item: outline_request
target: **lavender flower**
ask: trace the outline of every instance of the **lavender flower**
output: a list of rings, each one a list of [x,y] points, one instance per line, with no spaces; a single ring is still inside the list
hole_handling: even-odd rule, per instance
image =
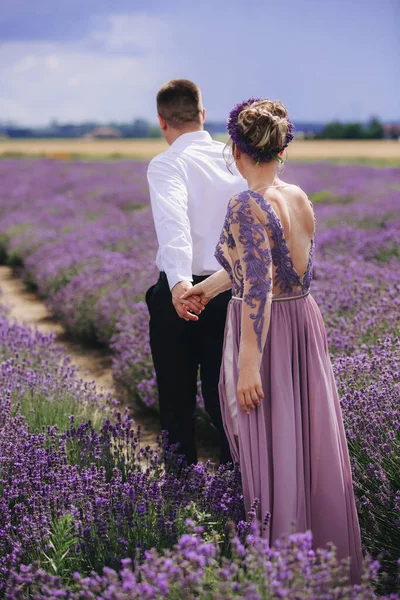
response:
[[[179,464],[161,440],[158,450],[141,446],[139,432],[128,415],[115,416],[110,398],[99,398],[92,386],[78,380],[67,358],[49,337],[8,322],[0,307],[0,596],[11,573],[8,597],[24,597],[28,584],[51,597],[86,597],[87,592],[107,595],[106,586],[115,585],[121,598],[133,591],[145,598],[169,594],[205,594],[204,565],[179,549],[179,559],[191,571],[182,576],[174,556],[163,555],[187,530],[187,518],[193,535],[215,545],[216,558],[221,547],[238,553],[248,570],[241,581],[241,565],[221,555],[214,598],[259,597],[266,575],[257,571],[256,546],[262,569],[267,569],[271,595],[288,595],[294,580],[291,560],[283,558],[284,546],[274,547],[281,575],[275,577],[269,564],[273,557],[258,546],[257,530],[244,516],[239,472],[196,465],[177,477],[172,467],[165,472],[162,455]],[[357,503],[364,547],[389,574],[385,579],[371,562],[365,578],[376,581],[379,590],[396,590],[400,549],[399,428],[399,312],[400,302],[398,169],[320,163],[288,165],[284,179],[301,185],[313,200],[317,219],[316,256],[312,293],[322,309],[341,399],[343,416],[350,450]],[[157,394],[149,347],[147,310],[143,300],[145,290],[155,281],[156,237],[149,212],[144,163],[66,163],[48,160],[5,160],[0,162],[0,247],[10,264],[21,266],[23,278],[45,298],[49,307],[71,333],[100,341],[112,347],[114,376],[125,385],[134,401],[157,408]],[[332,577],[336,582],[336,566],[315,573],[312,561],[319,551],[311,548],[302,567],[306,576],[312,572],[315,591],[305,588],[304,597],[373,598],[366,589],[348,590],[329,596]],[[50,543],[66,515],[72,516],[73,530],[66,534],[71,583],[49,571]],[[152,547],[157,549],[153,576],[147,578],[138,568]],[[227,521],[237,522],[238,540],[230,537]],[[73,589],[73,571],[82,573],[78,578],[83,591]],[[121,568],[121,559],[131,559],[133,568]],[[332,556],[328,549],[323,557],[326,566]]]

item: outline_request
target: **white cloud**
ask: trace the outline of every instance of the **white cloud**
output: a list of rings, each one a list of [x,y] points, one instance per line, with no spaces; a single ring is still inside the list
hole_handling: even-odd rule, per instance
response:
[[[135,14],[126,14],[110,15],[105,22],[103,21],[99,29],[91,32],[89,39],[101,43],[110,50],[123,50],[132,49],[140,52],[145,51],[152,54],[163,48],[166,42],[168,46],[168,35],[170,32],[170,25],[166,19],[158,18],[143,12]]]
[[[99,120],[131,120],[136,116],[143,116],[155,120],[154,95],[159,85],[169,78],[177,76],[176,71],[184,61],[174,44],[173,25],[158,17],[140,13],[136,15],[112,15],[102,22],[95,21],[95,28],[83,39],[76,42],[11,42],[3,44],[0,55],[0,121],[11,119],[22,124],[43,124],[54,118],[64,121]]]
[[[21,73],[32,70],[32,69],[36,67],[38,61],[37,60],[35,56],[27,55],[20,60],[16,63],[12,69],[15,73]]]

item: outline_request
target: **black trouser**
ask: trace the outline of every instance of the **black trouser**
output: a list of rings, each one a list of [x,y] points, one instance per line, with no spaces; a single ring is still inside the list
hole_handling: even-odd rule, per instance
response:
[[[197,381],[199,367],[205,408],[220,436],[220,462],[224,464],[232,460],[222,422],[218,390],[219,375],[222,357],[223,343],[227,307],[232,292],[221,293],[209,303],[197,322],[183,320],[178,316],[172,303],[172,298],[165,272],[161,273],[157,284],[149,289],[146,295],[146,301],[150,315],[150,343],[158,384],[161,427],[168,432],[170,443],[179,443],[179,452],[184,455],[189,464],[197,462],[197,455],[194,434],[194,418],[196,405]],[[193,277],[195,284],[207,277]]]

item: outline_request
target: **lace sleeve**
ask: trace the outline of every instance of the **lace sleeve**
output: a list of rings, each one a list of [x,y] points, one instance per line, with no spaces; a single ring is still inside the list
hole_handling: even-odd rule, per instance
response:
[[[243,193],[231,200],[230,207],[230,229],[238,254],[238,267],[243,275],[242,329],[239,360],[240,366],[260,364],[269,326],[272,296],[272,264],[271,251],[266,227],[267,215],[248,193]]]

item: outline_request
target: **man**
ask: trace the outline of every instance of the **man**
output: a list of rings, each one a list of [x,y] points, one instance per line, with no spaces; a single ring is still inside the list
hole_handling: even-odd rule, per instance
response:
[[[205,408],[220,436],[220,462],[225,463],[231,460],[228,444],[223,427],[218,394],[218,386],[226,312],[231,293],[226,291],[211,301],[199,320],[181,301],[181,296],[195,284],[220,268],[213,254],[222,228],[229,198],[246,188],[244,180],[236,173],[232,175],[227,168],[223,155],[223,144],[213,140],[203,128],[205,116],[200,89],[189,80],[172,80],[161,87],[157,95],[157,112],[162,133],[171,148],[152,159],[147,172],[153,215],[159,246],[157,260],[160,276],[156,284],[145,294],[150,316],[150,342],[159,393],[161,427],[168,432],[170,443],[179,443],[179,450],[189,464],[197,462],[194,428],[198,373],[199,367]]]

